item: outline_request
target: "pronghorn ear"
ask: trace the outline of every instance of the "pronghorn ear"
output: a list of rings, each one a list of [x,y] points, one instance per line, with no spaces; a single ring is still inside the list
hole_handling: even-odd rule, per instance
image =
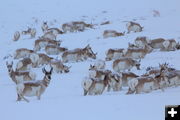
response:
[[[12,60],[11,65],[13,65],[13,61]]]

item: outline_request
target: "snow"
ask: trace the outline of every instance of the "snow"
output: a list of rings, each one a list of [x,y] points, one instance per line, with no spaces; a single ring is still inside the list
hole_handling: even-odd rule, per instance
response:
[[[129,42],[133,43],[135,38],[138,36],[146,36],[151,39],[160,37],[168,39],[173,37],[176,41],[180,41],[180,15],[179,0],[97,0],[45,0],[31,0],[27,1],[21,0],[6,0],[1,2],[0,7],[0,41],[1,45],[0,48],[1,52],[0,57],[0,92],[1,96],[0,103],[0,119],[11,120],[36,120],[40,119],[47,120],[51,119],[72,120],[113,120],[117,119],[138,120],[163,120],[165,115],[165,105],[172,105],[180,104],[180,87],[173,87],[165,89],[165,91],[158,90],[147,94],[127,95],[126,94],[128,88],[123,88],[123,90],[118,92],[105,92],[99,96],[83,96],[83,90],[81,86],[81,82],[84,77],[88,75],[88,71],[89,65],[94,63],[96,60],[88,60],[83,62],[73,63],[67,63],[68,66],[72,66],[69,73],[65,74],[59,74],[53,73],[51,82],[40,100],[35,97],[26,98],[30,99],[30,103],[16,101],[16,91],[15,86],[8,74],[5,62],[13,59],[2,59],[9,54],[13,54],[16,49],[23,48],[33,49],[34,42],[42,33],[40,28],[43,21],[48,21],[51,27],[56,27],[60,28],[63,23],[79,20],[83,20],[89,23],[99,24],[105,21],[110,21],[112,24],[105,25],[101,26],[99,25],[92,29],[85,30],[84,32],[70,33],[58,36],[58,39],[63,40],[61,46],[69,49],[82,48],[89,44],[92,48],[94,52],[97,52],[97,59],[105,59],[105,52],[110,48],[127,48]],[[160,63],[168,62],[173,67],[180,70],[180,51],[162,52],[158,50],[149,54],[143,59],[141,61],[141,71],[137,71],[134,67],[132,71],[139,75],[143,74],[148,66],[156,67]],[[126,23],[132,20],[134,20],[144,26],[143,32],[126,34],[125,36],[103,39],[103,31],[109,29],[116,30],[119,32],[127,31],[125,27]],[[37,29],[37,36],[34,40],[27,36],[21,37],[19,41],[13,43],[12,39],[15,31],[19,31],[26,30],[28,26],[33,27]],[[39,80],[43,78],[43,73],[41,72],[41,68],[32,69],[37,73],[37,79]],[[160,17],[153,17],[153,10],[156,10],[160,12]],[[108,69],[112,70],[112,61],[106,63]],[[61,59],[60,55],[53,57]]]

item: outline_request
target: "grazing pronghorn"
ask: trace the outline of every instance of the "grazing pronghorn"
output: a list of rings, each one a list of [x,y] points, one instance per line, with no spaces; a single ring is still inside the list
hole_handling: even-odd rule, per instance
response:
[[[18,41],[20,37],[20,32],[18,31],[17,30],[14,34],[13,42],[14,41]]]
[[[88,28],[93,28],[93,25],[92,24],[88,24],[82,21],[74,21],[76,22],[71,22],[63,24],[62,26],[63,32],[66,32],[64,33],[69,32],[76,32],[81,31],[81,32],[85,30],[86,26]]]
[[[90,65],[89,71],[90,70],[103,69],[105,69],[106,63],[105,65],[105,61],[101,60],[97,60],[94,64],[95,65]]]
[[[124,36],[125,32],[124,33],[118,32],[114,30],[105,30],[103,33],[103,38],[116,37],[120,36]]]
[[[49,55],[59,55],[59,54],[68,50],[67,48],[57,46],[53,45],[47,45],[45,48],[45,52]]]
[[[43,22],[42,26],[41,27],[41,28],[43,32],[43,33],[47,32],[48,28],[49,28],[47,22]]]
[[[152,52],[153,49],[149,46],[147,45],[146,44],[144,48],[133,48],[135,49],[131,48],[130,48],[126,50],[124,50],[124,57],[130,57],[134,59],[140,59],[145,57],[145,55],[151,52]]]
[[[30,70],[33,66],[32,60],[29,58],[23,58],[23,59],[17,62],[16,69],[18,71],[25,71]]]
[[[14,59],[16,59],[28,57],[33,53],[34,53],[34,51],[26,48],[20,48],[16,50],[14,54]]]
[[[10,65],[7,61],[6,64],[8,71],[9,75],[13,81],[13,83],[14,81],[16,85],[17,83],[17,77],[22,77],[23,81],[26,81],[35,80],[36,76],[37,75],[33,72],[29,71],[24,72],[14,71],[13,68],[13,62],[10,63]]]
[[[89,95],[101,95],[104,91],[108,84],[108,80],[106,79],[103,80],[95,78],[91,78],[85,77],[82,82],[83,83],[81,83],[84,90],[84,96]]]
[[[84,48],[79,48],[72,50],[65,51],[62,55],[62,58],[63,62],[75,62],[87,60],[89,58],[96,59],[96,56],[97,52],[96,54],[94,53],[89,45],[88,45]]]
[[[122,58],[115,60],[113,63],[113,70],[117,72],[121,72],[126,70],[131,71],[129,70],[135,66],[137,69],[138,70],[140,70],[140,61],[137,61],[131,58]]]
[[[122,57],[123,57],[124,54],[123,53],[124,49],[109,49],[106,53],[106,58],[104,58],[108,61],[114,59],[118,59]]]
[[[149,39],[147,37],[143,36],[139,37],[138,36],[135,40],[135,42],[136,46],[141,47],[145,47],[145,45],[148,45],[149,41]]]
[[[39,53],[35,54],[37,53],[33,54],[30,56],[30,58],[32,62],[33,67],[38,67],[44,65],[50,64],[51,60],[53,60],[53,58],[48,56],[48,55],[41,53]]]
[[[161,86],[161,80],[162,79],[158,80],[152,77],[146,76],[148,77],[139,77],[132,79],[128,82],[129,89],[127,93],[128,94],[133,94],[135,92],[136,94],[143,93],[148,93],[154,90],[161,89],[162,89]]]
[[[35,38],[36,34],[36,29],[34,28],[28,28],[28,30],[22,31],[22,35],[30,35],[32,37],[30,38]]]
[[[41,50],[41,48],[44,48],[48,45],[60,46],[61,42],[61,41],[52,40],[47,38],[41,38],[35,41],[34,50],[37,51]]]
[[[57,73],[64,73],[62,72],[67,73],[71,70],[68,70],[71,68],[63,64],[60,60],[55,60],[57,61],[51,61],[50,65],[52,66],[53,70]]]
[[[138,23],[136,23],[131,21],[127,23],[126,26],[129,34],[132,30],[132,32],[141,32],[143,28],[144,27],[140,27],[142,26]]]
[[[128,81],[132,80],[131,79],[139,77],[139,76],[134,73],[130,72],[123,72],[121,73],[120,74],[121,78],[122,76],[122,86],[127,87],[128,85]]]
[[[39,100],[41,99],[41,95],[44,93],[50,82],[51,78],[51,76],[53,68],[50,69],[50,71],[46,71],[44,67],[42,70],[44,74],[44,76],[43,80],[41,80],[29,82],[18,81],[16,88],[18,96],[17,101],[19,101],[23,99],[24,100],[27,102],[29,102],[29,100],[27,100],[24,96],[32,97],[33,96],[37,96],[38,101]]]

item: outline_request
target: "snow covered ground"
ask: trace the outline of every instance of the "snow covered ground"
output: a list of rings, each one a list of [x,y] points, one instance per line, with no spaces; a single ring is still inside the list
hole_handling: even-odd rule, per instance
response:
[[[0,1],[0,44],[1,42],[0,51],[0,77],[0,120],[34,120],[38,119],[47,120],[51,119],[54,120],[106,120],[124,119],[131,120],[164,120],[164,112],[165,105],[180,104],[180,87],[167,88],[163,93],[161,90],[154,91],[148,94],[130,95],[125,95],[127,88],[123,88],[123,90],[118,92],[105,92],[99,96],[83,96],[83,90],[81,86],[81,82],[84,77],[88,75],[88,66],[96,60],[89,60],[84,62],[74,63],[67,63],[71,66],[70,73],[66,74],[53,74],[50,85],[42,96],[42,98],[39,102],[35,97],[29,98],[30,104],[23,101],[19,102],[16,102],[16,93],[15,86],[8,74],[5,62],[11,58],[4,60],[3,58],[9,54],[13,54],[17,48],[26,48],[33,49],[34,42],[42,33],[40,28],[43,21],[48,21],[51,25],[51,27],[56,27],[60,28],[63,23],[78,20],[83,20],[89,23],[98,24],[108,20],[112,23],[111,24],[102,26],[96,26],[96,29],[90,29],[83,32],[75,33],[70,33],[57,37],[63,41],[61,46],[71,49],[84,47],[88,44],[90,44],[94,52],[98,52],[97,59],[105,59],[105,51],[111,48],[127,48],[129,42],[133,43],[134,39],[138,36],[147,36],[151,39],[160,37],[165,38],[173,38],[177,41],[180,41],[180,13],[179,0],[75,0],[31,0],[27,1],[21,0],[7,0],[3,1]],[[141,62],[141,71],[138,71],[132,68],[132,71],[140,75],[145,72],[145,69],[149,66],[156,66],[160,63],[168,62],[173,67],[180,70],[180,51],[168,52],[162,52],[156,51],[146,56]],[[126,31],[125,24],[128,22],[134,20],[144,26],[144,32],[127,34],[125,36],[113,38],[103,39],[102,35],[104,30],[109,29],[113,29],[121,32]],[[15,31],[21,31],[27,29],[28,26],[36,28],[38,33],[36,39],[31,39],[27,36],[23,36],[19,41],[13,43],[12,39]],[[37,74],[38,79],[42,79],[43,75],[40,68],[38,69],[33,69]],[[156,10],[160,12],[160,17],[153,17],[153,10]],[[112,69],[112,61],[107,63],[107,69]]]

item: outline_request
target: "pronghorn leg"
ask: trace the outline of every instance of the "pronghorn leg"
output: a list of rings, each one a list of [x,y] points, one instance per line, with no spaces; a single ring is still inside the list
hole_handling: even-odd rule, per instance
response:
[[[27,102],[29,102],[29,100],[24,97],[24,96],[19,94],[20,99],[22,99],[26,101]]]
[[[41,98],[41,96],[40,91],[37,91],[36,94],[38,100],[42,99]]]
[[[107,91],[110,92],[111,88],[111,87],[112,86],[108,85]]]
[[[20,98],[19,94],[17,94],[17,101],[21,101],[21,96]]]
[[[88,92],[88,91],[84,89],[84,96],[86,96]]]

